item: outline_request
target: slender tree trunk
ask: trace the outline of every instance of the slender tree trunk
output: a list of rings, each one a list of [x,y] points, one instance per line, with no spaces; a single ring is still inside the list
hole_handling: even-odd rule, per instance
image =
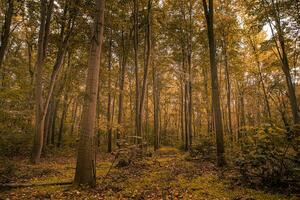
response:
[[[144,116],[144,105],[146,90],[147,85],[148,81],[148,71],[151,59],[151,11],[152,1],[150,0],[148,0],[147,20],[147,24],[145,36],[145,52],[147,52],[145,58],[146,59],[144,63],[144,71],[142,87],[141,94],[140,102],[139,115],[139,126],[138,126],[140,130],[138,131],[141,135],[139,136],[143,136],[142,131],[143,133],[143,126],[142,124]]]
[[[108,75],[108,92],[107,117],[107,132],[108,140],[107,145],[108,143],[107,149],[108,153],[111,153],[112,151],[112,119],[111,121],[112,115],[112,110],[111,112],[112,106],[112,88],[111,84],[112,80],[111,80],[112,62],[112,29],[110,29],[110,35],[109,48],[109,52]]]
[[[181,81],[180,86],[181,92],[180,96],[180,100],[181,104],[180,102],[181,110],[180,109],[181,113],[181,138],[184,145],[185,139],[185,124],[184,109],[185,111],[184,106],[184,92],[183,81]]]
[[[288,95],[292,112],[294,124],[299,124],[300,122],[299,109],[296,96],[295,89],[295,88],[292,81],[289,63],[286,47],[286,42],[284,37],[284,33],[281,22],[280,15],[280,11],[278,5],[275,4],[279,3],[272,0],[270,5],[266,0],[264,0],[263,3],[265,10],[271,8],[272,10],[273,15],[275,23],[275,27],[277,31],[278,38],[279,44],[276,40],[276,37],[274,32],[272,23],[270,18],[267,15],[267,19],[271,29],[273,38],[276,45],[276,48],[282,64],[282,69],[284,73],[288,90]]]
[[[94,25],[94,29],[91,38],[91,45],[89,54],[88,65],[88,73],[86,83],[86,97],[84,101],[84,105],[81,124],[81,130],[78,150],[76,170],[74,182],[75,186],[76,185],[86,184],[92,187],[96,186],[96,164],[95,139],[95,123],[96,117],[97,97],[99,78],[99,69],[100,65],[101,51],[103,36],[104,16],[105,0],[96,0]]]
[[[56,126],[56,121],[58,109],[59,104],[59,100],[56,100],[54,103],[54,111],[52,120],[51,129],[51,138],[50,136],[51,141],[51,145],[54,145],[55,144],[55,140]]]
[[[49,113],[49,122],[47,124],[47,135],[45,132],[46,141],[46,145],[49,145],[51,141],[52,133],[52,127],[53,119],[55,108],[55,102],[52,100],[50,103],[49,108],[50,112]]]
[[[72,112],[71,121],[71,126],[70,135],[73,136],[74,134],[74,130],[76,123],[77,114],[78,110],[78,106],[77,99],[74,99]]]
[[[0,69],[2,69],[2,65],[4,60],[6,49],[8,45],[9,41],[10,32],[12,20],[14,8],[14,0],[7,0],[7,4],[8,6],[5,15],[4,23],[2,29],[1,38],[0,55]]]
[[[122,57],[119,82],[119,93],[118,112],[118,126],[120,126],[117,130],[117,144],[118,148],[120,146],[119,141],[121,137],[121,129],[123,129],[122,124],[123,126],[123,108],[124,90],[125,77],[128,54],[128,51],[126,47],[126,44],[124,36],[124,32],[122,29]]]
[[[249,36],[250,43],[251,45],[257,66],[258,71],[259,73],[259,77],[263,92],[264,96],[265,107],[267,111],[268,116],[271,120],[272,114],[271,116],[271,111],[269,102],[266,88],[264,80],[262,74],[261,63],[260,61],[258,52],[253,40],[252,41],[251,36]]]
[[[220,104],[219,90],[218,79],[218,74],[216,62],[216,51],[213,22],[213,0],[208,0],[209,4],[208,6],[207,4],[207,0],[203,0],[203,5],[207,23],[209,43],[210,55],[211,74],[212,96],[213,108],[215,124],[216,132],[217,156],[217,162],[218,166],[225,166],[224,147],[223,131],[222,118]]]
[[[192,4],[190,0],[189,2],[189,27],[188,46],[187,60],[188,64],[188,81],[187,85],[188,89],[188,120],[189,118],[188,125],[188,138],[189,136],[188,143],[188,148],[189,150],[192,144],[193,130],[193,103],[192,98],[193,100],[192,89],[193,76],[192,73],[192,36],[193,32],[192,27]]]
[[[159,99],[158,82],[158,77],[159,77],[157,72],[157,68],[155,63],[153,63],[153,71],[152,69],[153,75],[153,101],[154,123],[154,149],[155,151],[159,149],[160,145],[160,139],[159,122]]]
[[[212,122],[211,117],[212,115],[211,110],[211,106],[210,106],[211,104],[209,100],[208,83],[209,82],[208,79],[208,73],[207,69],[203,68],[203,71],[202,69],[204,80],[203,78],[204,85],[204,89],[205,99],[204,99],[206,106],[207,104],[206,109],[207,127],[207,131],[208,135],[211,133],[212,129]]]
[[[61,147],[63,134],[64,132],[64,125],[67,113],[68,107],[68,91],[66,91],[66,95],[65,93],[63,103],[63,108],[61,116],[60,126],[59,128],[58,137],[57,146],[58,148]]]
[[[184,107],[185,113],[184,111],[185,117],[185,151],[188,151],[189,149],[189,123],[190,125],[189,118],[189,89],[188,83],[185,79],[185,86],[184,103],[185,106]]]
[[[27,45],[28,59],[28,70],[30,77],[30,84],[33,85],[34,77],[34,69],[32,67],[32,48],[33,44],[32,46],[31,42],[27,41]]]
[[[45,118],[43,100],[43,84],[42,80],[43,72],[43,68],[47,43],[46,41],[49,33],[49,29],[47,29],[47,26],[50,22],[52,10],[53,0],[49,3],[48,15],[47,12],[47,0],[41,0],[40,17],[40,29],[39,34],[38,45],[37,60],[35,66],[36,71],[35,86],[35,102],[36,106],[35,119],[35,134],[33,147],[32,151],[31,162],[35,163],[39,162],[42,151],[44,138],[44,132]]]
[[[224,40],[223,45],[223,50],[224,58],[225,70],[226,88],[227,103],[228,121],[228,129],[229,135],[231,142],[233,139],[232,125],[231,106],[231,86],[229,70],[228,61],[227,44],[225,36],[223,36]]]
[[[138,18],[139,12],[139,2],[138,0],[134,0],[134,63],[135,69],[134,67],[135,73],[135,87],[136,91],[135,104],[135,110],[136,120],[135,118],[136,124],[136,134],[137,138],[136,139],[136,143],[140,143],[141,132],[139,131],[141,130],[139,126],[140,126],[140,118],[139,120],[140,114],[140,93],[139,74],[139,70],[138,55],[139,47],[138,49],[139,43],[139,22]]]

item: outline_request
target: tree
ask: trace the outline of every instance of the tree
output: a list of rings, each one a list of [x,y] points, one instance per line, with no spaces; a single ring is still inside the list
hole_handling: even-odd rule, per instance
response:
[[[43,33],[43,37],[42,58],[42,62],[37,65],[37,72],[36,76],[38,76],[36,83],[36,91],[35,96],[39,98],[39,103],[36,102],[39,108],[39,113],[36,117],[36,122],[38,127],[36,131],[36,137],[40,137],[34,141],[33,153],[32,158],[32,162],[35,163],[39,161],[41,155],[41,151],[43,147],[43,143],[40,142],[44,140],[45,134],[45,128],[47,127],[46,120],[47,113],[50,112],[49,105],[53,97],[53,93],[56,82],[57,77],[62,67],[64,58],[69,44],[69,41],[74,29],[74,25],[77,14],[77,8],[78,0],[71,3],[67,0],[65,2],[65,6],[62,18],[61,30],[60,31],[59,45],[55,61],[51,75],[49,89],[46,99],[45,104],[43,101],[43,82],[41,78],[43,75],[43,69],[44,61],[46,57],[47,48],[48,44],[48,37],[50,29],[51,17],[54,4],[54,0],[50,0],[46,10],[45,25]],[[65,17],[69,11],[69,18]],[[70,4],[70,8],[66,5]]]
[[[84,104],[82,116],[80,136],[79,144],[78,149],[76,171],[75,175],[74,184],[77,185],[86,184],[92,187],[96,185],[96,163],[95,140],[95,123],[96,115],[97,99],[99,72],[103,35],[105,0],[96,0],[94,23],[91,38],[90,48],[88,62],[88,72],[86,82],[86,95],[84,100]]]
[[[284,73],[288,90],[289,98],[293,116],[294,124],[296,124],[300,123],[299,110],[294,86],[292,80],[290,71],[290,67],[287,53],[287,49],[282,22],[279,2],[275,2],[274,0],[271,0],[271,3],[269,3],[265,0],[263,0],[263,5],[266,10],[268,6],[271,10],[267,16],[267,20],[269,24],[272,31],[273,38],[276,45],[277,52],[279,56],[280,60],[282,64],[282,69]],[[277,32],[277,37],[276,37],[273,29],[273,25],[274,26]],[[271,17],[274,19],[275,25],[272,24]]]
[[[213,9],[213,0],[208,0],[208,6],[206,0],[203,0],[203,6],[207,24],[207,30],[209,43],[210,55],[211,80],[212,94],[212,100],[214,116],[216,133],[217,155],[217,162],[218,166],[224,166],[225,164],[224,152],[223,129],[222,118],[220,104],[218,77],[218,72],[216,62],[216,50],[214,32]]]
[[[42,151],[44,139],[44,126],[45,118],[43,100],[43,83],[42,79],[43,73],[43,67],[45,59],[47,49],[48,41],[49,30],[51,17],[53,5],[54,0],[50,0],[49,5],[47,5],[47,0],[41,0],[40,15],[40,26],[38,44],[37,60],[35,66],[36,71],[35,78],[35,106],[36,111],[35,116],[35,134],[33,147],[32,151],[31,162],[35,163],[39,162]]]
[[[2,65],[3,63],[6,50],[7,46],[8,46],[9,38],[11,27],[12,20],[14,9],[14,0],[7,0],[7,9],[5,15],[4,23],[2,28],[1,37],[0,55],[0,69],[2,69]]]

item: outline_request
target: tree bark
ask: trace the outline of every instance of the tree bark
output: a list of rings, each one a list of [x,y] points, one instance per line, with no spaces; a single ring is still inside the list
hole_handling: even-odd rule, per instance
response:
[[[280,12],[279,8],[276,4],[278,3],[273,0],[271,0],[271,4],[270,4],[265,0],[263,2],[264,9],[267,10],[266,6],[267,7],[271,7],[275,23],[275,27],[277,31],[278,38],[279,44],[276,40],[276,37],[274,32],[272,23],[270,18],[267,15],[267,19],[271,29],[274,42],[275,42],[277,51],[282,65],[282,69],[284,73],[288,90],[288,95],[292,112],[294,124],[299,124],[300,122],[299,109],[296,96],[295,89],[295,88],[292,81],[289,63],[286,47],[283,28],[282,27],[280,16]]]
[[[217,165],[220,166],[225,166],[224,147],[223,131],[222,118],[220,106],[219,88],[218,81],[218,74],[216,62],[216,50],[214,33],[213,14],[214,10],[213,9],[213,0],[208,0],[209,4],[210,5],[207,5],[207,1],[203,0],[203,4],[207,25],[208,31],[208,35],[210,54],[211,77],[212,95],[213,108],[215,124],[216,133],[217,155]]]
[[[58,134],[57,147],[60,148],[62,143],[62,139],[64,131],[64,125],[67,113],[68,107],[68,91],[66,91],[66,95],[65,93],[63,103],[63,108],[60,120],[60,125]]]
[[[159,122],[159,96],[158,81],[159,75],[158,77],[157,68],[156,66],[153,62],[153,68],[152,72],[153,78],[153,99],[154,123],[154,149],[155,151],[159,149],[160,147],[160,139]]]
[[[112,62],[112,28],[110,28],[110,34],[109,47],[108,70],[108,96],[107,113],[107,132],[108,140],[107,145],[108,143],[107,149],[108,153],[111,153],[112,151],[112,119],[111,121],[112,115],[112,110],[111,112],[112,106],[112,88],[111,84],[112,80],[111,80]]]
[[[6,49],[8,45],[9,41],[10,32],[12,20],[14,8],[14,0],[7,0],[7,4],[8,6],[5,15],[4,23],[2,29],[1,38],[0,55],[0,69],[2,69],[2,65],[4,60]]]
[[[97,102],[97,97],[99,78],[99,70],[101,54],[101,50],[103,37],[104,22],[104,18],[105,0],[96,0],[95,14],[94,25],[91,40],[88,63],[88,71],[86,83],[86,94],[84,102],[83,114],[81,124],[81,130],[78,150],[76,170],[74,182],[75,185],[79,185],[86,184],[92,187],[96,186],[96,164],[95,139],[95,125]]]
[[[140,102],[139,115],[139,124],[138,126],[140,130],[137,132],[141,135],[138,136],[143,136],[142,131],[143,133],[143,124],[142,126],[144,115],[144,106],[145,96],[148,79],[148,71],[151,59],[151,11],[152,1],[150,0],[148,0],[147,19],[147,25],[145,35],[145,51],[147,52],[145,58],[146,59],[144,63],[144,72],[142,86]]]
[[[46,42],[49,32],[49,27],[47,30],[47,24],[50,24],[51,15],[52,11],[53,4],[53,0],[51,0],[48,9],[48,14],[47,11],[47,0],[41,0],[40,17],[40,29],[39,34],[38,45],[37,60],[35,66],[36,71],[35,86],[35,102],[36,106],[35,117],[35,134],[34,141],[31,158],[31,162],[35,164],[35,163],[39,162],[42,151],[44,138],[44,134],[45,116],[43,106],[43,83],[42,79],[43,73],[43,67],[45,58],[45,54],[47,47],[47,42]]]
[[[134,0],[134,60],[135,80],[135,87],[136,91],[135,104],[135,110],[136,134],[136,143],[140,143],[141,132],[139,131],[141,130],[139,126],[140,126],[140,118],[139,120],[140,114],[140,93],[139,74],[139,65],[138,61],[139,41],[139,22],[138,18],[139,12],[139,2],[138,0]]]
[[[227,105],[228,119],[228,129],[230,140],[231,142],[233,139],[232,123],[231,108],[231,84],[230,79],[228,58],[227,47],[227,40],[225,34],[223,37],[223,50],[224,58],[225,70],[226,88]]]
[[[126,47],[126,44],[124,36],[124,32],[122,29],[122,57],[119,82],[119,93],[118,112],[118,119],[117,138],[117,144],[118,148],[120,145],[119,141],[121,137],[121,133],[122,133],[121,129],[123,129],[122,124],[123,126],[123,106],[124,92],[124,88],[125,78],[126,68],[128,56],[128,51]]]

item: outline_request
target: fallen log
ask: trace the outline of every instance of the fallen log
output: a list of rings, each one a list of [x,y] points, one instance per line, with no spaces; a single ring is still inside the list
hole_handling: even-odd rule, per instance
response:
[[[10,183],[0,184],[0,190],[7,189],[19,188],[30,187],[46,186],[61,185],[69,185],[73,184],[73,181],[67,181],[63,182],[58,182],[42,183]]]

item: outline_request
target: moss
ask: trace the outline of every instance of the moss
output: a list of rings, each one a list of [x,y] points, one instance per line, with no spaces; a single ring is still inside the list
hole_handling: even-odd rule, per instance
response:
[[[118,169],[113,167],[104,182],[102,176],[106,175],[111,166],[111,162],[107,161],[101,161],[97,163],[97,179],[98,185],[96,189],[81,188],[76,188],[69,186],[51,186],[16,189],[0,193],[1,198],[18,199],[93,199],[197,199],[201,200],[224,199],[243,199],[270,200],[289,199],[285,196],[267,193],[264,192],[236,186],[232,187],[227,183],[225,179],[221,179],[217,176],[217,172],[212,165],[201,163],[189,162],[184,159],[185,154],[174,149],[166,148],[162,148],[153,158],[135,162],[127,167]],[[22,173],[26,173],[28,169],[40,169],[34,175],[33,170],[29,170],[31,179],[20,180],[23,182],[53,182],[69,180],[73,180],[75,169],[75,163],[66,161],[62,162],[48,162],[35,166],[23,164],[20,169]],[[40,173],[42,174],[45,172],[43,176],[36,176]],[[50,173],[45,173],[48,169]],[[55,173],[54,169],[60,173]]]

